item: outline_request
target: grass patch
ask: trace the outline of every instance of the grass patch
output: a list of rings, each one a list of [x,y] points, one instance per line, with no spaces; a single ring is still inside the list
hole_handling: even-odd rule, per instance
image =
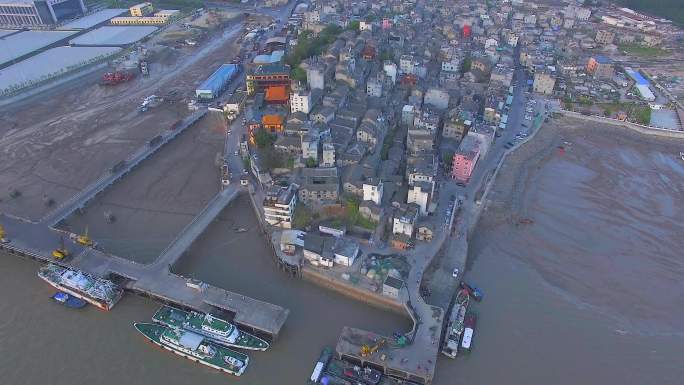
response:
[[[661,48],[655,47],[650,47],[644,46],[637,44],[625,44],[618,46],[620,50],[625,52],[630,55],[642,57],[658,57],[669,56],[670,52]]]
[[[634,122],[645,125],[649,125],[651,117],[651,110],[649,106],[632,103],[621,103],[618,102],[614,103],[609,103],[597,105],[599,107],[603,109],[603,116],[608,117],[615,117],[614,115],[621,111],[626,113],[628,120]]]

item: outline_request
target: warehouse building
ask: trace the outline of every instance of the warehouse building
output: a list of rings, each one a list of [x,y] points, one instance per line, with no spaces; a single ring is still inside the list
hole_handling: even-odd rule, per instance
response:
[[[0,0],[0,26],[5,27],[17,27],[40,26],[58,23],[84,14],[87,9],[82,0]]]
[[[220,94],[239,71],[239,67],[235,64],[223,64],[207,79],[196,89],[196,95],[198,99],[214,99]]]

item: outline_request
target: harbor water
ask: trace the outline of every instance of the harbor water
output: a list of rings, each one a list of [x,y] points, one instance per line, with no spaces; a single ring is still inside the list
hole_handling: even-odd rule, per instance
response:
[[[477,384],[589,384],[656,385],[681,384],[684,377],[682,311],[681,271],[681,238],[671,238],[682,228],[682,174],[644,173],[644,185],[632,186],[621,180],[616,191],[599,185],[595,191],[587,188],[589,180],[577,163],[596,151],[575,138],[563,158],[550,161],[532,178],[539,191],[520,201],[536,223],[525,228],[497,222],[496,208],[486,211],[471,244],[471,264],[466,277],[484,290],[485,300],[472,307],[479,315],[472,351],[451,360],[439,357],[434,385]],[[287,275],[274,267],[272,252],[258,227],[248,200],[244,196],[227,209],[174,268],[175,272],[288,308],[291,312],[278,340],[267,352],[250,352],[250,366],[239,380],[155,348],[134,330],[132,322],[149,321],[159,304],[149,299],[129,294],[108,314],[90,307],[75,312],[49,300],[54,290],[37,278],[38,263],[0,253],[0,383],[10,385],[52,384],[56,385],[199,384],[297,385],[305,383],[323,346],[333,344],[345,324],[386,334],[410,328],[406,318],[376,309]],[[638,208],[657,198],[662,204],[658,224],[641,217]],[[623,270],[592,273],[592,269],[611,255],[622,255],[628,266],[617,260],[611,266]],[[638,160],[647,168],[662,167],[662,157],[654,155]],[[570,242],[603,230],[602,242]],[[635,160],[636,155],[627,150],[608,155],[613,159]],[[669,287],[673,290],[654,296],[653,288]],[[568,171],[577,178],[552,178]],[[584,245],[601,245],[599,255]],[[664,164],[676,173],[684,172],[679,166]],[[621,174],[619,162],[602,165],[619,167],[612,171]],[[587,223],[579,213],[592,213]],[[547,212],[547,204],[553,204],[555,212]],[[605,152],[611,149],[609,143],[602,143]],[[649,185],[660,188],[656,191],[644,189]]]

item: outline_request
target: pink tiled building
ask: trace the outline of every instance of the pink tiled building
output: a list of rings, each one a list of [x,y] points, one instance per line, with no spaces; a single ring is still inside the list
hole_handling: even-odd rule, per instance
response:
[[[479,159],[480,155],[479,141],[475,138],[471,136],[466,136],[459,147],[458,151],[454,154],[452,166],[452,178],[460,182],[467,183],[470,179],[476,164]]]

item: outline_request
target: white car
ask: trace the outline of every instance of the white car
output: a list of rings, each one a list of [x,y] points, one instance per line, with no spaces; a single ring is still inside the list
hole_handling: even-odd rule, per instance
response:
[[[457,268],[453,270],[452,275],[453,278],[458,278],[459,273],[459,269]]]

